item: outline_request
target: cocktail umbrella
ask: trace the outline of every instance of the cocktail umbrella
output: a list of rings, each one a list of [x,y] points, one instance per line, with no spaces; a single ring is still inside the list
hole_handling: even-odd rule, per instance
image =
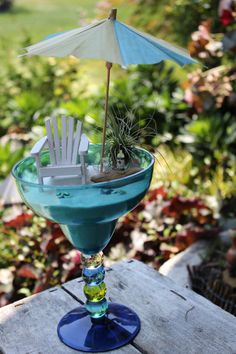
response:
[[[84,27],[71,30],[50,35],[44,40],[36,44],[25,48],[27,53],[22,55],[30,56],[39,55],[53,57],[63,57],[71,55],[80,58],[92,58],[106,60],[107,75],[105,109],[105,116],[103,130],[103,135],[102,150],[101,157],[103,162],[105,143],[107,122],[109,93],[110,73],[111,68],[114,63],[124,66],[132,64],[151,64],[158,63],[164,60],[171,60],[182,66],[191,63],[198,63],[192,59],[186,50],[182,49],[150,35],[139,31],[123,23],[116,20],[117,9],[112,9],[108,18]],[[101,162],[101,170],[103,168]]]

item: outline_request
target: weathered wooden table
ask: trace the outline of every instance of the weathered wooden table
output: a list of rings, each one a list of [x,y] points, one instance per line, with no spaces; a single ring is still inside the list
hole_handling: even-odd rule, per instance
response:
[[[117,263],[107,272],[106,281],[108,288],[108,297],[111,301],[120,302],[131,307],[139,314],[141,321],[141,330],[133,343],[114,351],[113,354],[193,354],[217,354],[236,353],[236,318],[222,310],[202,297],[190,290],[178,286],[169,279],[147,266],[137,261]],[[70,354],[78,352],[62,344],[57,336],[57,324],[60,318],[67,312],[82,303],[84,299],[83,292],[83,282],[80,278],[65,284],[61,287],[56,287],[33,296],[27,298],[0,309],[0,352],[6,354]]]

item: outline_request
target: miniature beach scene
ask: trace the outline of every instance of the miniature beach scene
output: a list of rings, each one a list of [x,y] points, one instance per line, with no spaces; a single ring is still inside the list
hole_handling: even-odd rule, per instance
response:
[[[188,354],[194,352],[219,354],[236,352],[234,336],[236,307],[235,303],[236,285],[235,145],[236,69],[234,64],[236,43],[236,5],[234,0],[175,1],[111,0],[47,0],[0,0],[0,63],[0,303],[0,353],[43,353],[47,354],[76,352],[148,354],[165,353]]]

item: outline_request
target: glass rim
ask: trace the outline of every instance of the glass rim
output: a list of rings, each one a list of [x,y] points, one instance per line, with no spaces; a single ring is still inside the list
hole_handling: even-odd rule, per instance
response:
[[[135,177],[143,174],[154,165],[155,159],[154,155],[150,152],[140,147],[135,147],[135,149],[143,151],[150,156],[151,160],[147,167],[131,175],[126,176],[119,178],[113,180],[95,183],[84,184],[74,185],[50,185],[31,182],[25,180],[16,175],[16,171],[18,167],[21,163],[27,159],[31,158],[33,156],[29,156],[22,159],[17,162],[13,167],[11,171],[12,176],[18,181],[32,187],[42,187],[48,189],[54,190],[55,189],[66,189],[70,190],[77,189],[83,189],[109,186],[113,183],[117,183],[131,179]],[[98,144],[90,144],[93,145],[100,145]]]

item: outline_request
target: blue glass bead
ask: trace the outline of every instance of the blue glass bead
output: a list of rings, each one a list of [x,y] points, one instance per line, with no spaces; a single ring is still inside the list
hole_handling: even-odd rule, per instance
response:
[[[103,265],[100,266],[96,268],[84,268],[82,272],[82,275],[85,282],[90,285],[97,285],[101,283],[104,279],[105,275],[105,270]]]

